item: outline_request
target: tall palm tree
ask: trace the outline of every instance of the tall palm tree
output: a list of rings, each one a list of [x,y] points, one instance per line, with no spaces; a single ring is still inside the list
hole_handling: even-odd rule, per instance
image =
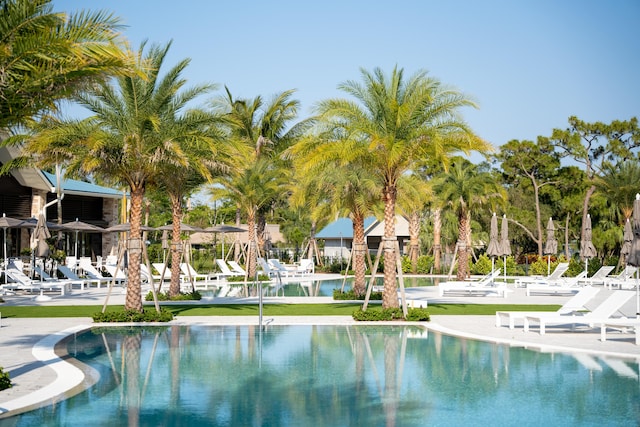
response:
[[[398,202],[399,210],[409,223],[410,245],[409,257],[411,262],[412,273],[417,273],[417,269],[419,250],[419,235],[423,216],[426,207],[433,197],[431,184],[415,174],[411,175],[403,175],[398,182],[399,197]]]
[[[249,277],[255,277],[257,269],[257,253],[258,249],[257,228],[257,218],[258,212],[276,198],[281,197],[286,192],[288,179],[285,171],[273,167],[271,160],[265,157],[260,157],[256,151],[248,151],[237,151],[229,173],[220,176],[215,180],[216,184],[209,189],[214,197],[234,200],[239,209],[243,211],[247,217],[249,248],[246,260],[247,266],[246,270]]]
[[[366,218],[373,213],[378,212],[380,186],[368,171],[356,166],[342,168],[338,165],[330,168],[317,169],[313,168],[309,169],[294,161],[295,169],[299,175],[299,180],[295,180],[292,198],[295,205],[306,205],[310,211],[313,219],[348,216],[352,219],[353,235],[353,266],[355,273],[353,288],[356,295],[363,295],[366,290],[366,258],[368,249],[366,245],[364,223]],[[296,158],[300,163],[307,163],[305,157]]]
[[[435,191],[442,200],[448,200],[447,204],[456,214],[458,221],[458,259],[457,280],[464,280],[468,275],[469,254],[471,241],[471,216],[472,212],[485,205],[506,200],[506,191],[493,178],[489,173],[479,172],[477,166],[464,159],[458,159],[447,173],[437,179],[435,185]]]
[[[23,124],[39,113],[56,109],[58,100],[67,98],[94,81],[122,71],[127,59],[119,30],[119,20],[106,12],[81,12],[70,15],[53,11],[51,0],[1,0],[0,8],[0,129]]]
[[[159,189],[169,196],[172,214],[171,279],[168,292],[170,297],[180,294],[180,262],[182,255],[182,247],[180,243],[180,227],[183,217],[184,198],[207,181],[212,182],[215,173],[225,170],[229,162],[229,151],[226,147],[227,141],[218,125],[218,117],[205,111],[191,109],[181,115],[180,110],[184,108],[186,103],[191,101],[196,97],[207,93],[214,86],[199,86],[178,95],[173,105],[175,110],[164,115],[158,130],[159,136],[178,145],[182,161],[165,163],[159,166],[160,173],[156,183]]]
[[[231,189],[247,186],[246,179],[253,175],[257,179],[251,183],[251,194],[256,194],[259,177],[249,170],[252,164],[275,178],[278,174],[282,177],[287,175],[289,167],[284,164],[280,154],[299,137],[305,129],[306,121],[291,124],[297,117],[300,102],[292,98],[295,90],[288,90],[277,94],[266,104],[261,96],[250,99],[234,98],[229,89],[225,87],[225,96],[217,99],[213,106],[221,116],[235,145],[245,144],[245,150],[237,156],[242,162],[236,162],[238,169],[232,172],[229,179],[223,179],[224,185]],[[252,218],[257,226],[255,230],[250,226],[249,234],[253,233],[258,245],[262,248],[265,224],[263,210],[269,208],[280,197],[284,195],[285,191],[271,191],[271,183],[266,183],[266,190],[263,195],[252,201],[237,200],[245,196],[233,189],[225,194],[236,200],[236,204],[244,206],[245,213]],[[254,271],[256,260],[247,260],[248,270]],[[263,200],[262,196],[271,195],[275,199]],[[256,213],[250,211],[258,205]],[[215,188],[213,193],[220,193]],[[259,205],[254,204],[259,198]],[[238,180],[234,185],[233,180]]]
[[[114,85],[101,83],[78,97],[78,102],[93,114],[82,120],[59,121],[54,119],[44,131],[31,140],[27,146],[27,151],[38,155],[43,166],[64,156],[67,167],[67,176],[91,176],[106,183],[129,188],[131,202],[130,215],[131,227],[128,238],[129,270],[125,309],[143,311],[141,292],[140,271],[142,236],[141,230],[144,194],[147,187],[156,185],[161,173],[170,165],[179,168],[189,164],[189,158],[179,140],[168,138],[162,123],[168,117],[175,120],[182,98],[179,94],[185,82],[180,76],[188,61],[183,61],[161,76],[160,71],[170,45],[151,47],[145,55],[143,42],[136,57],[136,72],[117,78]]]
[[[382,186],[381,197],[384,203],[384,280],[383,307],[398,307],[396,275],[395,230],[395,220],[398,179],[426,157],[446,163],[450,154],[459,151],[488,150],[490,146],[486,142],[475,136],[460,118],[458,112],[460,108],[474,106],[473,102],[458,92],[444,87],[437,79],[428,77],[426,71],[420,71],[405,80],[404,70],[395,68],[387,78],[381,69],[377,68],[370,72],[361,69],[363,83],[348,81],[339,85],[339,89],[354,97],[355,101],[343,99],[332,99],[321,101],[317,107],[317,118],[322,134],[341,134],[341,138],[333,138],[329,141],[319,139],[311,143],[325,156],[315,156],[314,161],[330,161],[341,160],[344,164],[359,163],[377,177]]]

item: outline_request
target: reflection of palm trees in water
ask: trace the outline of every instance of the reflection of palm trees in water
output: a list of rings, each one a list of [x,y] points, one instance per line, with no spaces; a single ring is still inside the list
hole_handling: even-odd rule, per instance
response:
[[[125,395],[127,410],[128,426],[133,427],[139,426],[140,410],[140,387],[139,383],[140,367],[140,351],[142,338],[140,334],[128,335],[123,338],[123,349],[125,361],[125,385],[126,395]]]

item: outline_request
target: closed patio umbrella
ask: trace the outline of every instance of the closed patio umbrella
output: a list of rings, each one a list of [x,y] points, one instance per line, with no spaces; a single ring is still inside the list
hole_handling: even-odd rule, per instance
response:
[[[501,228],[500,246],[502,257],[503,255],[504,273],[503,271],[505,284],[506,284],[506,257],[512,254],[510,243],[508,236],[508,222],[505,214],[502,219]]]
[[[584,236],[584,240],[581,241],[580,248],[580,255],[584,258],[585,262],[585,273],[588,269],[588,260],[595,257],[597,255],[597,251],[592,242],[592,224],[590,214],[587,215],[584,227],[585,229]]]
[[[7,234],[6,232],[8,228],[12,228],[19,227],[24,223],[24,221],[16,218],[8,217],[4,213],[0,219],[0,226],[3,230],[3,243],[4,249],[3,253],[4,261],[4,268],[6,269],[8,265],[7,246]],[[5,273],[5,284],[8,283],[7,275]]]
[[[492,272],[495,270],[494,265],[495,257],[501,255],[501,251],[499,239],[498,228],[498,223],[496,213],[494,212],[491,219],[490,228],[490,238],[489,243],[487,247],[486,254],[491,257],[492,267]]]
[[[546,241],[544,249],[544,254],[548,255],[548,276],[550,273],[550,255],[557,254],[557,249],[558,245],[555,236],[555,227],[552,218],[550,217],[548,222],[547,229]]]
[[[628,217],[625,222],[624,228],[623,239],[623,244],[621,248],[621,257],[626,260],[631,250],[631,246],[633,238],[633,232],[631,222]]]
[[[627,259],[627,264],[636,267],[640,267],[640,194],[636,194],[636,198],[633,205],[632,226],[633,238],[629,255]],[[640,281],[638,277],[639,274],[636,270],[636,316],[640,319]]]
[[[49,257],[49,247],[46,239],[50,238],[51,236],[46,220],[43,214],[40,214],[38,218],[37,223],[32,235],[32,248],[35,252],[35,256],[40,257]]]

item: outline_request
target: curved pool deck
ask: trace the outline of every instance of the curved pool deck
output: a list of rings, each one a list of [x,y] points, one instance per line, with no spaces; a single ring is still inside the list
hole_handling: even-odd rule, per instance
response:
[[[2,318],[0,325],[0,364],[10,375],[14,387],[0,392],[0,417],[6,417],[61,400],[83,388],[89,383],[84,372],[75,365],[64,360],[55,352],[55,345],[65,337],[96,325],[90,318]],[[565,329],[548,328],[546,335],[540,335],[536,332],[524,333],[521,326],[511,330],[506,327],[496,328],[494,316],[453,316],[439,315],[432,317],[432,322],[416,323],[426,327],[425,336],[438,332],[510,346],[522,347],[545,352],[586,352],[598,355],[621,357],[640,361],[640,346],[636,346],[633,334],[610,334],[607,342],[601,342],[599,331],[592,329],[579,329],[572,332]],[[407,290],[415,306],[427,301],[457,303],[562,304],[567,297],[555,296],[523,297],[524,291],[516,289],[507,298],[481,297],[439,298],[434,287]],[[59,297],[46,302],[37,302],[31,297],[5,297],[6,305],[28,305],[45,304],[49,305],[92,304],[103,305],[105,290],[75,291],[71,296]],[[224,325],[255,325],[259,322],[256,316],[224,316],[188,317],[176,317],[172,324],[187,325],[197,324]],[[347,325],[357,323],[349,316],[279,316],[272,318],[272,324],[284,325],[301,324],[322,324]],[[266,298],[264,302],[330,302],[332,298],[285,298]],[[123,304],[123,296],[118,293],[110,297],[110,304]],[[247,299],[238,299],[234,302],[248,302]]]

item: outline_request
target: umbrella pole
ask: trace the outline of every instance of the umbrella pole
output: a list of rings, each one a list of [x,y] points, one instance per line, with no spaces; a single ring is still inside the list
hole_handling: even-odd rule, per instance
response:
[[[495,272],[495,259],[492,255],[491,259],[492,263],[492,267],[491,272],[492,274],[494,270]],[[493,279],[492,278],[492,283],[495,284],[495,280]]]
[[[7,239],[6,228],[3,228],[4,238],[3,242],[4,244],[4,272],[5,284],[8,284],[7,271],[8,266],[7,249]]]

